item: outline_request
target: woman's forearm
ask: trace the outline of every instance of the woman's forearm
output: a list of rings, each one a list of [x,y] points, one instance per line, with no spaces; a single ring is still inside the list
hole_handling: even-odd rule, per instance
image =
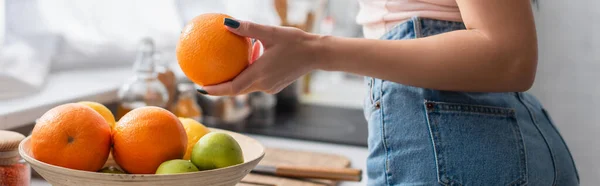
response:
[[[321,52],[322,57],[321,68],[325,70],[344,71],[383,79],[407,85],[440,90],[459,91],[488,92],[523,91],[529,89],[534,79],[537,55],[535,50],[536,46],[522,46],[523,50],[509,49],[510,47],[503,48],[502,42],[490,39],[474,30],[462,30],[425,38],[410,40],[400,40],[392,41],[342,38],[327,36],[319,38],[323,48]]]

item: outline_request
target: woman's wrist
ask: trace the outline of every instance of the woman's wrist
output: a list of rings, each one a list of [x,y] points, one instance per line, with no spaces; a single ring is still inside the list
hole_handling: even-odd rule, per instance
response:
[[[310,49],[312,57],[311,66],[312,64],[312,69],[317,70],[332,70],[333,64],[332,66],[333,60],[330,59],[331,51],[330,47],[326,42],[331,39],[332,36],[313,34],[309,34],[309,38],[307,41],[307,45]]]

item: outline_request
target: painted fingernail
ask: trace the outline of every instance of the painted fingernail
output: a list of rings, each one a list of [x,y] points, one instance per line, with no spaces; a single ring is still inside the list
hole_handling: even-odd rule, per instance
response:
[[[197,92],[205,95],[209,93],[208,92],[202,89],[197,89]]]
[[[241,24],[237,21],[229,18],[225,18],[224,21],[224,25],[225,25],[231,28],[238,28],[240,25]]]

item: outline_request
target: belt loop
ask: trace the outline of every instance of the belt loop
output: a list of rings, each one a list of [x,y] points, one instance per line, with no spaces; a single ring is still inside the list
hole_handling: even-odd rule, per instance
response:
[[[421,38],[422,36],[422,31],[421,33],[422,27],[421,18],[417,16],[413,17],[412,18],[413,23],[413,27],[415,34],[415,38]]]

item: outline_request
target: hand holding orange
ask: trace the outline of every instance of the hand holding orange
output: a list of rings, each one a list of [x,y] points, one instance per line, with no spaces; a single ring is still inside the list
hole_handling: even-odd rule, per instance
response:
[[[232,33],[225,28],[224,23],[224,18],[231,18],[231,16],[215,13],[206,13],[198,16],[194,18],[184,27],[178,42],[176,50],[177,59],[181,69],[190,80],[199,85],[204,86],[219,84],[233,79],[249,65],[251,54],[250,39]]]

